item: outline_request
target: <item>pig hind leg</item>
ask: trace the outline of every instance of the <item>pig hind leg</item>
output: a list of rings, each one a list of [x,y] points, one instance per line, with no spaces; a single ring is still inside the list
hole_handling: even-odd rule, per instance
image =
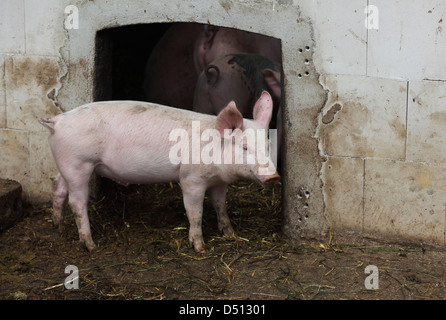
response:
[[[88,200],[89,194],[88,185],[90,177],[94,169],[93,165],[84,162],[82,165],[74,166],[70,169],[62,173],[67,184],[68,192],[68,202],[75,216],[75,219],[79,234],[80,241],[86,246],[89,251],[96,249],[96,246],[92,238],[88,214]]]
[[[58,173],[55,184],[53,196],[53,223],[58,228],[61,233],[63,230],[63,218],[64,220],[63,213],[64,205],[68,195],[68,189],[67,184],[65,180],[60,173]]]
[[[209,193],[214,208],[217,214],[218,226],[219,230],[223,233],[225,237],[231,238],[235,238],[235,231],[234,231],[227,213],[226,202],[226,195],[227,185],[220,185],[209,188]]]

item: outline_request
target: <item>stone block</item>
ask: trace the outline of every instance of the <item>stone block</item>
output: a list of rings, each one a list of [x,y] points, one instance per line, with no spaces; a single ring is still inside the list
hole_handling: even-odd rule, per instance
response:
[[[337,74],[366,75],[367,31],[364,25],[365,16],[364,10],[367,5],[367,0],[354,1],[346,0],[338,1],[299,1],[298,4],[303,13],[311,17],[313,25],[317,47],[314,60],[319,65],[321,73],[328,74]]]
[[[446,2],[439,0],[426,0],[422,1],[416,0],[393,1],[383,0],[371,0],[369,5],[375,5],[379,10],[379,30],[368,30],[368,46],[367,75],[376,77],[414,79],[432,79],[437,80],[446,79],[446,65],[443,60],[446,55],[446,34],[443,30],[446,8]]]
[[[324,84],[330,91],[329,97],[323,112],[318,135],[322,140],[322,147],[326,155],[340,156],[385,158],[390,159],[405,159],[407,82],[403,81],[351,76],[327,76]]]
[[[446,112],[445,108],[446,104],[446,82],[432,81],[411,81],[409,85],[408,131],[407,144],[407,160],[432,163],[446,163]]]
[[[364,216],[364,235],[387,240],[391,239],[401,242],[444,244],[446,184],[446,171],[444,167],[395,161],[365,159],[365,193]]]
[[[45,202],[52,197],[53,183],[57,172],[57,168],[48,142],[49,132],[33,132],[30,136],[29,156],[30,166],[32,169],[29,176],[29,182],[27,186],[27,193],[31,202],[36,203]]]
[[[0,176],[4,178],[13,179],[22,183],[29,175],[29,133],[25,131],[6,129],[0,129]]]
[[[26,50],[27,54],[40,55],[47,55],[58,56],[60,48],[63,44],[65,35],[64,34],[64,17],[65,19],[64,9],[67,4],[58,0],[47,0],[41,1],[25,0],[25,10],[26,14],[25,19],[25,28]]]
[[[24,4],[23,0],[19,0],[15,1],[2,1],[0,13],[0,52],[5,53],[25,53],[25,25],[24,18],[25,20]]]
[[[322,173],[322,177],[324,184],[323,191],[324,189],[325,210],[331,226],[334,231],[350,231],[361,232],[363,225],[363,178],[364,160],[356,158],[335,158],[329,157],[323,166]]]
[[[24,213],[22,201],[21,197],[22,189],[21,185],[17,181],[2,179],[0,177],[0,232],[5,230],[11,227],[18,222],[23,219]]]

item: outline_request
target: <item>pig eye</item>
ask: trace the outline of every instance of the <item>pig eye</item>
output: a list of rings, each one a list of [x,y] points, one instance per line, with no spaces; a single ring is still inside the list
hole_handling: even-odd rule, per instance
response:
[[[247,145],[243,145],[243,150],[245,151],[249,150],[248,149]]]

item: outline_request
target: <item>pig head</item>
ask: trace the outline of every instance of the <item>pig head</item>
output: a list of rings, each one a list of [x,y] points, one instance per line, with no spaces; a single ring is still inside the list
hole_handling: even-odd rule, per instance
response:
[[[194,56],[195,67],[198,73],[199,73],[210,63],[219,57],[231,53],[239,52],[254,53],[264,56],[273,61],[281,62],[281,47],[280,40],[263,35],[230,28],[220,27],[209,25],[205,25],[195,41]]]
[[[281,95],[280,65],[263,56],[254,54],[240,53],[231,53],[218,58],[210,63],[200,74],[195,89],[193,110],[197,112],[216,115],[227,105],[229,101],[233,100],[244,118],[253,118],[253,106],[264,90],[268,91],[273,98],[274,104],[273,114],[271,124],[271,128],[277,128],[278,131],[279,151],[282,134],[282,123],[280,107]]]
[[[217,58],[229,53],[240,52],[252,53],[262,55],[281,64],[281,51],[280,40],[265,36],[235,29],[192,23],[176,23],[165,33],[156,46],[149,57],[146,65],[143,86],[145,100],[165,105],[191,110],[193,105],[194,89],[199,75],[208,64]]]

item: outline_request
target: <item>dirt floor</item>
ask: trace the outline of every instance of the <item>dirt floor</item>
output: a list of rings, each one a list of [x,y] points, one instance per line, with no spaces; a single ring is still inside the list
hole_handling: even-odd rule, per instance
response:
[[[188,242],[188,226],[178,185],[174,184],[128,188],[116,187],[91,205],[89,211],[93,237],[99,249],[91,254],[79,245],[76,224],[68,209],[65,221],[65,231],[61,236],[52,225],[50,207],[30,208],[28,216],[21,222],[0,234],[0,299],[135,299],[156,300],[189,299],[310,299],[446,299],[445,253],[423,248],[392,246],[371,243],[343,244],[332,238],[324,242],[310,240],[300,244],[291,244],[281,237],[280,185],[265,188],[256,184],[241,183],[230,187],[228,201],[231,220],[239,238],[235,240],[224,239],[218,232],[215,214],[206,199],[203,229],[207,254],[198,254],[190,249]],[[65,288],[65,267],[75,265],[79,271],[79,289]],[[366,289],[367,276],[364,271],[368,265],[378,266],[379,289]]]

